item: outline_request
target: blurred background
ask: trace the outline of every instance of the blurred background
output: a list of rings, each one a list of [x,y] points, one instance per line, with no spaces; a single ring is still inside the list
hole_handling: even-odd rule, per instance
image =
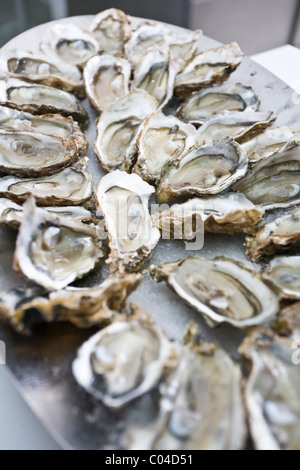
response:
[[[153,0],[149,1],[135,0],[117,0],[111,1],[99,0],[1,0],[2,8],[0,18],[0,46],[21,32],[36,25],[52,20],[68,16],[88,14],[95,14],[107,8],[114,7],[119,8],[132,15],[159,20],[193,29],[201,28],[206,35],[225,43],[234,40],[238,41],[245,53],[250,55],[286,44],[292,44],[300,47],[300,0]]]

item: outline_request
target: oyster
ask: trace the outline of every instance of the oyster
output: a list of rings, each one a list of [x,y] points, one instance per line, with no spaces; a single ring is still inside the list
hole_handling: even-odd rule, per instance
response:
[[[78,352],[78,356],[73,365],[73,373],[79,385],[92,395],[103,402],[109,408],[118,409],[123,407],[132,401],[148,392],[156,386],[168,369],[172,357],[175,353],[171,344],[160,329],[150,319],[146,319],[117,322],[96,334],[85,343]]]
[[[196,130],[192,125],[183,123],[174,116],[166,116],[160,112],[153,114],[142,123],[137,139],[138,159],[134,171],[147,181],[153,183],[160,177],[163,167],[168,163],[177,159],[191,148],[195,142]]]
[[[185,68],[197,53],[201,42],[202,36],[202,31],[197,30],[192,33],[189,33],[185,35],[179,35],[172,32],[168,32],[165,37],[166,43],[169,48],[172,60],[177,63],[177,67],[180,72],[185,69]]]
[[[73,24],[60,24],[56,23],[49,27],[42,39],[40,46],[43,53],[48,57],[58,62],[71,65],[83,66],[87,63],[89,59],[100,53],[100,47],[95,37],[90,33]]]
[[[21,206],[5,198],[0,198],[0,224],[6,225],[14,229],[18,229],[21,223],[22,219],[23,211]]]
[[[114,103],[118,99],[129,93],[129,88],[131,76],[131,66],[126,60],[108,55],[101,55],[90,59],[85,68],[84,73],[84,79],[87,93],[92,104],[100,112],[102,112]]]
[[[93,182],[90,173],[88,172],[85,162],[74,167],[68,168],[53,176],[43,177],[32,179],[22,179],[10,176],[0,179],[0,197],[6,197],[18,203],[24,202],[30,195],[34,196],[38,204],[46,206],[53,205],[65,206],[70,205],[78,206],[87,203],[92,203],[93,193]]]
[[[172,201],[181,196],[194,195],[198,195],[202,196],[219,194],[245,175],[248,169],[248,160],[246,154],[239,145],[232,138],[222,140],[212,141],[203,146],[196,146],[177,161],[169,166],[167,166],[159,183],[157,194],[157,202],[162,203]]]
[[[97,39],[103,52],[114,55],[123,55],[124,51],[124,45],[130,35],[130,21],[127,15],[122,10],[111,8],[98,14],[93,20],[89,29]]]
[[[288,208],[300,202],[300,149],[296,148],[282,153],[276,154],[264,161],[258,163],[253,167],[251,172],[244,178],[239,181],[233,186],[233,190],[244,193],[247,198],[255,204],[260,204],[267,210],[272,210],[280,208]]]
[[[225,258],[218,258],[211,260],[195,256],[165,265],[152,267],[152,275],[158,282],[165,280],[172,289],[187,303],[202,314],[209,325],[214,326],[225,323],[241,329],[263,324],[275,317],[279,310],[279,304],[277,296],[262,279],[260,275],[233,260]]]
[[[85,94],[84,86],[81,73],[76,66],[61,64],[51,60],[47,56],[34,54],[26,51],[16,49],[8,52],[0,56],[0,70],[12,78],[19,78],[31,82],[39,83],[48,86],[53,87],[76,94],[79,98],[84,98]]]
[[[282,298],[296,300],[300,300],[300,256],[287,256],[285,257],[277,257],[272,260],[269,264],[266,271],[265,276],[266,279],[272,282],[273,285],[277,287],[280,291]]]
[[[102,178],[97,191],[98,202],[101,210],[104,215],[110,239],[110,253],[109,262],[112,270],[127,271],[135,271],[140,269],[148,258],[156,246],[160,238],[160,234],[158,229],[153,227],[148,207],[148,203],[151,195],[155,192],[153,187],[144,182],[138,175],[117,171],[114,172]]]
[[[253,163],[266,159],[275,153],[284,151],[296,146],[300,145],[300,132],[295,131],[286,126],[281,126],[283,127],[279,127],[268,129],[261,135],[252,139],[247,142],[243,144],[243,148],[247,153],[249,160]]]
[[[140,64],[145,54],[150,48],[154,47],[157,49],[166,45],[166,35],[170,32],[164,25],[160,24],[146,23],[141,23],[135,31],[131,33],[131,37],[125,45],[125,55],[127,59],[134,67]]]
[[[115,312],[121,311],[125,304],[127,298],[137,287],[142,280],[142,276],[137,274],[129,274],[111,276],[98,286],[90,288],[79,288],[69,287],[64,290],[55,292],[47,293],[40,288],[26,288],[16,289],[0,294],[0,319],[10,323],[19,333],[26,333],[31,331],[35,325],[42,322],[67,321],[81,328],[87,328],[96,325],[101,325],[109,323],[117,317],[122,315]]]
[[[239,83],[235,84],[226,83],[220,86],[215,86],[203,89],[190,95],[181,107],[177,110],[177,115],[180,119],[197,124],[201,124],[210,119],[215,115],[221,114],[225,111],[232,112],[253,112],[257,111],[260,105],[260,100],[251,87],[243,85]]]
[[[229,77],[231,73],[235,71],[240,64],[243,56],[241,49],[237,43],[232,43],[227,45],[207,50],[196,55],[183,71],[176,77],[175,86],[175,93],[178,95],[185,95],[189,93],[214,84],[221,84]]]
[[[300,403],[299,399],[300,379],[300,367],[293,359],[297,354],[293,342],[287,339],[280,338],[268,330],[256,330],[248,337],[240,348],[240,353],[244,358],[249,370],[249,376],[245,388],[245,397],[249,420],[251,435],[257,450],[300,450]]]
[[[97,129],[97,136],[94,149],[103,168],[108,171],[112,171],[117,168],[128,171],[134,163],[133,161],[136,155],[136,143],[139,127],[143,120],[157,110],[157,101],[143,90],[133,90],[127,95],[119,99],[109,108],[103,112],[98,122]]]
[[[300,247],[300,209],[296,209],[278,217],[273,221],[264,225],[254,237],[248,237],[246,241],[247,255],[251,260],[257,260],[265,256],[272,255],[277,252],[285,251],[295,247]]]
[[[196,141],[198,145],[202,145],[209,141],[227,137],[232,137],[240,144],[246,141],[253,136],[263,133],[267,127],[271,126],[275,119],[273,117],[273,113],[255,112],[224,112],[224,114],[214,116],[200,127],[197,134]]]
[[[196,345],[188,345],[181,352],[179,365],[161,387],[162,396],[160,402],[160,408],[158,418],[150,425],[142,428],[132,427],[127,431],[124,441],[125,447],[130,450],[234,450],[240,450],[244,448],[246,437],[246,427],[241,388],[241,375],[239,367],[232,360],[227,352],[217,345],[201,341]]]
[[[153,225],[160,229],[163,239],[181,239],[187,241],[193,240],[197,234],[197,230],[203,230],[210,233],[224,233],[228,234],[245,233],[255,233],[259,224],[263,219],[265,212],[260,206],[253,205],[243,194],[229,193],[221,196],[209,198],[194,198],[184,203],[171,206],[169,210],[157,213],[152,216]],[[198,227],[198,218],[200,218]]]
[[[88,117],[85,110],[75,96],[64,91],[42,85],[29,83],[22,80],[8,78],[0,80],[0,104],[22,111],[28,112],[36,115],[56,113],[66,117],[72,117],[81,124],[86,124]]]
[[[272,325],[272,327],[276,332],[282,336],[290,337],[293,340],[300,340],[300,302],[296,302],[282,310],[276,320]]]
[[[88,226],[56,215],[36,207],[33,197],[29,198],[23,206],[24,215],[18,236],[14,260],[14,268],[22,273],[30,280],[50,291],[62,289],[77,279],[82,278],[91,271],[105,258],[105,232],[101,231],[99,226]]]
[[[158,49],[151,49],[144,55],[140,64],[135,68],[133,83],[133,87],[137,89],[142,89],[147,92],[157,100],[159,109],[161,109],[165,107],[172,97],[177,70],[170,59],[169,49],[166,47]]]

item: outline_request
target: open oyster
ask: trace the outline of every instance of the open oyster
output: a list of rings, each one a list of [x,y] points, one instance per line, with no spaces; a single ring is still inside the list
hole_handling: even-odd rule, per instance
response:
[[[118,409],[123,407],[132,401],[148,392],[156,386],[168,369],[175,353],[175,349],[162,332],[150,319],[132,320],[121,322],[117,322],[98,333],[87,341],[78,352],[78,356],[73,365],[73,373],[78,383],[89,393],[101,401],[109,408]]]
[[[67,144],[70,147],[74,146],[77,154],[81,156],[85,154],[88,147],[88,143],[83,133],[76,122],[71,118],[66,118],[56,114],[54,115],[49,115],[35,116],[31,114],[11,109],[0,105],[0,129],[12,130],[42,134],[53,136],[63,139]]]
[[[86,162],[64,170],[52,176],[29,179],[22,179],[10,176],[0,179],[0,197],[6,197],[18,203],[22,203],[31,195],[35,197],[36,201],[39,205],[49,206],[57,205],[61,206],[72,205],[76,206],[85,204],[92,203],[93,193],[93,182],[90,173],[88,172]]]
[[[180,72],[185,69],[185,68],[197,53],[201,42],[202,35],[202,31],[197,30],[192,33],[189,33],[185,35],[179,35],[172,32],[168,32],[165,37],[165,41],[169,48],[172,60],[177,63],[177,67]]]
[[[124,54],[124,43],[128,40],[130,33],[130,21],[127,15],[122,11],[114,8],[110,8],[98,14],[93,20],[90,26],[90,30],[99,42],[101,49],[104,53],[120,56]]]
[[[42,85],[29,83],[22,80],[8,78],[0,80],[0,104],[16,109],[34,114],[60,114],[66,117],[72,117],[81,124],[86,124],[88,117],[85,110],[75,96],[64,91]]]
[[[180,119],[197,124],[201,124],[210,119],[215,115],[221,114],[225,111],[232,112],[254,112],[258,110],[260,104],[260,100],[251,87],[243,85],[239,83],[236,84],[226,83],[222,85],[205,88],[197,92],[192,93],[178,110],[177,115]]]
[[[196,130],[192,125],[184,123],[173,116],[165,116],[161,111],[153,114],[142,123],[137,139],[138,159],[134,171],[147,181],[153,183],[160,177],[163,167],[168,163],[177,159],[191,148],[195,143]]]
[[[201,341],[194,345],[188,345],[181,352],[179,365],[161,387],[162,394],[160,405],[159,415],[151,425],[142,428],[132,427],[127,431],[124,440],[125,448],[133,450],[242,450],[245,444],[246,436],[246,427],[241,388],[241,375],[239,367],[232,360],[227,352],[217,345]]]
[[[85,94],[84,85],[82,79],[81,73],[76,66],[67,65],[53,61],[46,56],[42,55],[33,54],[29,52],[16,49],[8,52],[0,56],[0,70],[12,78],[19,78],[31,82],[39,83],[44,85],[61,89],[65,91],[75,93],[79,98],[84,98]]]
[[[279,304],[277,296],[267,285],[259,274],[249,269],[233,260],[225,258],[218,258],[211,260],[195,256],[165,265],[152,267],[152,275],[158,282],[165,280],[172,289],[187,303],[202,314],[209,325],[214,326],[225,323],[241,329],[259,325],[273,319],[279,310]]]
[[[102,283],[98,286],[87,288],[79,288],[69,287],[64,290],[55,292],[47,293],[40,288],[26,288],[16,289],[0,294],[0,319],[7,322],[20,333],[28,333],[38,324],[42,322],[67,321],[75,325],[80,328],[87,328],[97,325],[101,325],[109,323],[122,314],[116,314],[125,306],[126,300],[129,296],[138,286],[142,279],[142,275],[134,274],[128,274],[126,275],[113,275],[109,277]]]
[[[101,210],[105,218],[110,240],[110,253],[109,262],[112,270],[127,271],[138,271],[149,257],[156,246],[160,238],[160,234],[158,229],[153,227],[149,211],[148,205],[150,197],[154,192],[154,188],[142,180],[138,175],[125,173],[118,170],[102,178],[97,191],[98,202]]]
[[[15,269],[21,272],[30,280],[50,291],[62,289],[77,279],[82,277],[94,269],[104,258],[105,254],[104,250],[105,234],[99,227],[89,226],[61,217],[36,207],[33,197],[29,198],[23,206],[24,214],[17,240],[14,262]]]
[[[196,195],[202,196],[219,194],[245,175],[247,172],[249,162],[245,153],[240,146],[233,139],[229,138],[228,139],[212,141],[203,146],[199,146],[195,147],[177,161],[167,167],[159,183],[157,194],[157,202],[162,203],[172,201],[181,196]]]
[[[249,377],[245,386],[245,397],[249,420],[251,435],[257,450],[299,450],[300,444],[300,403],[299,399],[300,381],[300,367],[297,360],[297,353],[293,342],[284,338],[280,338],[268,330],[256,330],[248,337],[240,348],[240,353],[244,358],[249,370]]]
[[[157,101],[143,90],[134,90],[122,98],[118,99],[113,105],[103,112],[97,124],[97,136],[94,149],[103,168],[108,171],[112,171],[118,168],[127,171],[132,167],[134,158],[136,155],[136,141],[140,125],[144,119],[157,110]]]
[[[175,93],[178,95],[185,95],[189,93],[214,84],[221,84],[229,77],[231,73],[235,71],[240,64],[243,56],[243,54],[237,43],[232,43],[227,45],[207,50],[198,54],[176,78],[175,87]]]
[[[300,256],[286,256],[284,257],[277,257],[272,260],[269,264],[266,270],[265,277],[268,280],[280,290],[281,296],[283,298],[295,300],[300,300]]]
[[[197,229],[203,230],[210,233],[224,233],[228,234],[245,233],[255,233],[259,224],[263,219],[265,212],[260,206],[256,206],[246,199],[243,194],[233,193],[228,194],[216,197],[208,198],[194,198],[184,203],[171,206],[169,210],[157,213],[152,216],[152,220],[155,226],[159,228],[162,234],[162,239],[181,239],[187,241],[193,240],[197,234]],[[198,227],[197,228],[198,218],[200,218]]]
[[[300,302],[296,302],[282,310],[276,320],[272,325],[272,327],[276,332],[282,336],[290,337],[291,339],[296,341],[300,340]]]
[[[102,112],[114,103],[118,99],[129,93],[129,87],[131,76],[131,66],[126,60],[105,54],[106,55],[97,56],[89,60],[84,70],[84,79],[87,93],[92,104],[100,112]]]
[[[154,47],[158,49],[161,47],[165,46],[166,42],[165,36],[170,32],[164,25],[160,24],[146,23],[141,23],[134,32],[131,33],[131,37],[125,45],[125,53],[126,57],[134,67],[140,64],[144,55],[150,48]]]
[[[59,24],[57,23],[50,26],[43,37],[40,46],[41,49],[46,56],[56,61],[71,65],[83,66],[91,58],[100,52],[100,47],[98,42],[92,34],[71,23]]]
[[[233,138],[240,144],[241,144],[251,138],[264,132],[266,128],[270,126],[274,122],[273,113],[255,112],[224,112],[224,114],[214,116],[203,124],[200,128],[197,133],[196,141],[198,145],[204,144],[208,141],[229,137]]]
[[[147,92],[157,100],[159,109],[161,109],[165,107],[172,97],[177,70],[170,59],[169,49],[166,46],[159,49],[152,48],[144,55],[140,64],[135,68],[133,83],[133,87],[137,89],[142,89]]]
[[[295,247],[300,247],[300,209],[296,209],[278,217],[273,221],[264,225],[258,233],[253,237],[248,237],[246,241],[247,255],[251,260],[257,260],[265,256],[272,255],[277,252],[285,251]]]
[[[296,148],[275,155],[262,162],[258,162],[247,176],[239,181],[233,186],[233,190],[244,193],[247,198],[255,204],[261,204],[267,210],[272,210],[280,208],[288,208],[300,202],[300,149]]]
[[[295,146],[300,145],[300,132],[295,131],[286,126],[267,129],[263,134],[257,137],[256,136],[247,142],[243,144],[243,148],[247,153],[249,160],[253,163],[266,159],[275,153],[284,151],[289,149]]]

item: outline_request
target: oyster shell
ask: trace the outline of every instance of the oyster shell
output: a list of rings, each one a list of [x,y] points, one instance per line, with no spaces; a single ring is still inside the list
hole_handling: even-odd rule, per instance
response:
[[[159,282],[165,280],[172,289],[187,303],[193,308],[202,314],[209,325],[214,326],[225,323],[241,329],[259,325],[273,319],[279,311],[279,304],[277,296],[262,279],[260,275],[233,260],[225,258],[218,258],[211,260],[195,256],[176,262],[160,266],[151,267],[153,277]]]
[[[172,345],[161,330],[149,319],[142,319],[115,323],[90,338],[79,350],[77,359],[73,362],[73,373],[79,385],[92,395],[104,403],[109,409],[120,409],[132,401],[148,392],[158,384],[169,367],[169,363],[174,353]]]
[[[135,31],[131,33],[131,37],[125,45],[125,55],[127,59],[134,67],[140,64],[144,55],[150,48],[154,47],[158,49],[166,45],[166,35],[170,32],[164,25],[160,24],[146,23],[141,23]]]
[[[226,83],[225,84],[208,88],[204,88],[197,92],[192,93],[178,110],[176,115],[182,120],[200,125],[214,116],[223,113],[224,111],[233,112],[253,112],[257,111],[260,105],[260,100],[251,87],[243,85],[239,83],[236,84]]]
[[[127,95],[117,100],[111,107],[104,111],[99,120],[97,126],[97,136],[94,149],[103,168],[108,171],[112,171],[118,168],[127,171],[132,167],[134,159],[136,155],[136,141],[139,130],[139,127],[143,120],[157,110],[157,101],[143,90],[133,90]]]
[[[23,206],[23,218],[17,240],[14,262],[14,268],[22,273],[30,280],[50,291],[62,289],[76,280],[83,277],[95,268],[104,258],[105,254],[104,250],[105,234],[99,227],[89,226],[58,216],[36,207],[33,197],[29,198]]]
[[[253,163],[266,159],[275,153],[284,151],[296,146],[300,145],[300,132],[292,130],[287,126],[279,127],[268,129],[261,135],[252,139],[247,142],[243,144],[243,148],[247,153],[249,160]]]
[[[265,277],[269,281],[280,290],[281,296],[282,298],[296,300],[300,300],[300,256],[286,256],[284,257],[277,257],[272,260],[269,264],[266,270]]]
[[[22,179],[10,176],[0,179],[0,197],[6,197],[18,203],[22,203],[31,195],[35,197],[37,203],[44,206],[55,205],[63,206],[70,205],[78,206],[87,203],[92,204],[93,192],[93,182],[90,174],[87,169],[87,165],[84,163],[74,167],[68,168],[53,176],[43,177],[32,179]]]
[[[65,64],[81,66],[87,63],[89,59],[100,53],[100,47],[95,37],[90,33],[71,23],[60,24],[56,23],[56,24],[51,25],[44,35],[40,44],[40,48],[46,56],[54,60]]]
[[[159,110],[165,107],[172,97],[177,70],[170,59],[169,49],[166,47],[158,49],[151,49],[146,52],[142,59],[141,63],[135,68],[133,83],[133,87],[137,89],[142,89],[147,92],[157,100]]]
[[[177,159],[191,148],[195,142],[196,130],[192,125],[183,123],[174,116],[165,116],[161,111],[153,114],[142,123],[137,139],[138,159],[134,171],[142,177],[146,181],[153,183],[160,177],[163,167],[168,163]]]
[[[144,182],[138,175],[125,173],[118,170],[102,178],[98,187],[97,194],[98,201],[101,211],[105,218],[110,240],[110,255],[108,261],[112,270],[127,271],[136,271],[140,269],[147,260],[156,246],[160,238],[160,234],[158,229],[153,227],[148,206],[150,196],[155,192],[153,187]]]
[[[110,8],[98,14],[93,20],[90,26],[90,30],[99,42],[101,49],[104,53],[115,55],[123,55],[125,42],[129,39],[130,33],[130,21],[127,15],[121,10]]]
[[[179,365],[161,387],[162,396],[160,402],[159,415],[152,424],[142,428],[132,427],[127,431],[124,441],[125,447],[130,450],[234,450],[240,450],[244,448],[246,436],[246,428],[241,389],[241,373],[239,368],[232,360],[227,352],[217,345],[201,341],[196,346],[190,345],[185,347],[181,352]]]
[[[293,342],[287,339],[281,338],[267,330],[256,330],[248,337],[240,348],[240,354],[244,357],[249,370],[249,376],[245,388],[245,397],[249,420],[251,435],[257,450],[299,450],[300,444],[300,404],[299,400],[300,378],[300,366],[292,362],[296,353]]]
[[[0,129],[12,130],[35,133],[58,137],[64,140],[68,146],[74,146],[78,155],[85,155],[88,147],[88,143],[83,133],[76,122],[71,118],[66,118],[56,114],[54,115],[49,115],[35,116],[29,113],[25,113],[20,111],[11,109],[0,105]]]
[[[258,162],[247,176],[239,181],[233,186],[233,190],[244,193],[247,198],[255,204],[260,204],[267,210],[272,210],[280,208],[288,208],[300,202],[300,149],[296,148],[275,155],[262,162]]]
[[[74,95],[58,89],[37,84],[32,84],[21,80],[8,78],[0,80],[0,104],[5,106],[34,114],[60,114],[66,117],[70,116],[79,123],[85,125],[88,119],[87,113],[78,100]]]
[[[64,290],[55,292],[47,293],[40,288],[26,288],[16,289],[0,294],[0,319],[7,322],[20,333],[29,333],[35,325],[41,322],[67,321],[75,325],[80,328],[87,328],[97,325],[101,325],[109,323],[122,314],[117,314],[125,305],[127,297],[134,291],[142,280],[142,276],[137,274],[129,274],[125,275],[114,275],[109,277],[102,283],[98,286],[90,288],[79,288],[69,287]]]
[[[168,166],[159,182],[157,193],[157,202],[162,203],[172,201],[181,196],[196,195],[202,196],[219,194],[245,175],[248,169],[248,160],[246,154],[238,144],[233,139],[230,138],[222,140],[212,141],[203,146],[197,146],[192,149],[177,161]]]
[[[19,78],[27,81],[61,89],[65,91],[74,93],[81,98],[85,98],[85,91],[81,73],[76,66],[61,64],[51,60],[47,56],[34,54],[27,51],[16,49],[0,55],[0,70],[12,78]]]
[[[197,234],[197,219],[200,218],[199,229],[209,233],[224,233],[228,234],[245,233],[255,233],[259,224],[263,220],[265,213],[261,207],[253,205],[243,194],[228,193],[228,194],[216,197],[208,198],[194,198],[184,203],[171,206],[171,209],[152,215],[153,224],[160,229],[163,239],[181,239],[187,241],[193,240]]]
[[[197,133],[196,141],[198,145],[202,145],[209,141],[228,137],[232,137],[240,144],[246,141],[253,136],[259,135],[265,131],[267,127],[271,126],[275,119],[273,113],[257,112],[224,112],[224,114],[214,116],[203,124],[200,128]]]
[[[293,340],[300,340],[300,302],[297,302],[283,309],[280,314],[272,325],[272,327],[276,332],[282,336],[290,337]]]
[[[179,72],[183,71],[196,54],[198,51],[201,42],[203,31],[197,30],[192,33],[189,33],[185,35],[179,35],[172,32],[168,32],[165,37],[166,43],[169,48],[172,60],[176,62]]]
[[[196,55],[183,71],[176,77],[175,88],[175,94],[180,95],[186,95],[193,91],[216,84],[221,84],[229,77],[231,73],[235,71],[240,64],[243,56],[243,54],[238,44],[234,42],[230,44],[207,50]]]
[[[246,246],[247,256],[252,260],[258,260],[264,256],[273,255],[274,253],[288,250],[294,247],[300,247],[300,209],[296,209],[278,217],[273,221],[264,225],[254,237],[248,237],[246,241]]]
[[[109,107],[118,99],[129,93],[129,88],[131,76],[131,66],[126,60],[105,54],[106,55],[97,56],[89,60],[84,70],[84,79],[87,93],[92,104],[100,113]]]

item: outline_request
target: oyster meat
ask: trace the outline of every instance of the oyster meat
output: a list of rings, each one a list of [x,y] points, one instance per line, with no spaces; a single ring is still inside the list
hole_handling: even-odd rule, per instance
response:
[[[239,83],[235,84],[226,83],[222,85],[205,88],[197,92],[192,93],[178,110],[176,115],[182,120],[200,125],[211,118],[215,115],[221,114],[225,111],[230,112],[253,112],[257,111],[260,105],[260,100],[252,88]]]
[[[300,300],[300,256],[286,256],[284,257],[277,257],[272,260],[269,264],[266,270],[265,277],[269,281],[280,290],[281,296],[282,298],[296,300]]]
[[[29,83],[22,80],[8,78],[0,80],[0,104],[5,106],[34,114],[60,114],[66,117],[70,116],[79,123],[85,125],[88,119],[88,115],[78,100],[74,95],[58,89],[42,85]]]
[[[161,175],[162,169],[168,163],[177,160],[195,144],[196,129],[192,125],[184,123],[173,116],[165,116],[161,111],[153,114],[142,123],[140,129],[137,139],[138,160],[133,170],[149,183],[154,183]]]
[[[69,219],[63,218],[47,211],[36,207],[34,199],[30,197],[23,206],[23,218],[17,240],[14,262],[14,268],[22,273],[30,280],[50,291],[63,289],[77,279],[81,278],[90,272],[104,259],[106,233],[97,226],[87,226]]]
[[[147,92],[157,100],[159,110],[165,107],[172,97],[177,70],[170,58],[169,48],[165,47],[158,49],[152,48],[144,55],[140,64],[135,68],[133,83],[133,87],[137,89],[142,89]]]
[[[125,45],[125,55],[127,59],[134,67],[138,66],[141,62],[146,52],[150,49],[154,47],[158,49],[166,45],[166,35],[170,32],[164,25],[160,24],[146,23],[141,23],[135,31],[131,33],[131,37]]]
[[[198,51],[201,42],[203,31],[197,30],[192,33],[189,33],[185,35],[179,35],[172,32],[168,32],[165,37],[166,43],[169,48],[172,60],[176,62],[179,72],[185,69],[185,68],[194,57]]]
[[[246,175],[249,162],[245,152],[242,149],[233,139],[229,138],[210,142],[203,146],[197,146],[192,149],[177,161],[167,167],[160,180],[157,192],[157,201],[160,203],[170,202],[182,196],[197,195],[202,196],[218,194],[227,189],[236,181]]]
[[[300,381],[300,366],[293,362],[293,358],[297,359],[297,353],[293,341],[278,337],[270,331],[259,329],[247,337],[240,349],[240,353],[244,358],[249,371],[249,376],[245,388],[245,397],[249,420],[251,435],[257,450],[300,450],[300,403],[299,399]]]
[[[92,104],[100,113],[111,106],[115,101],[129,93],[129,88],[131,76],[131,67],[127,60],[104,54],[90,59],[84,70],[84,79],[87,93]]]
[[[288,151],[276,154],[262,162],[258,162],[247,176],[236,183],[233,187],[233,191],[242,192],[251,201],[255,204],[260,204],[267,210],[272,210],[282,208],[288,208],[297,204],[300,202],[300,148],[296,148]]]
[[[113,105],[103,112],[97,124],[97,136],[94,149],[103,168],[108,171],[112,171],[118,168],[125,171],[129,171],[133,164],[137,152],[136,143],[139,128],[144,119],[157,110],[157,101],[151,96],[143,90],[134,90],[122,98],[118,99]]]
[[[5,177],[0,180],[0,197],[6,197],[18,203],[22,203],[31,195],[35,197],[36,201],[39,205],[49,206],[57,205],[61,206],[72,205],[76,206],[93,203],[93,182],[90,173],[88,172],[86,162],[73,167],[68,168],[52,176],[29,179],[23,179],[9,176]]]
[[[260,275],[233,260],[225,258],[218,258],[211,260],[195,256],[176,262],[160,266],[155,266],[151,268],[154,279],[159,282],[165,280],[172,289],[187,303],[193,308],[201,313],[210,326],[215,326],[226,323],[240,329],[256,326],[272,320],[279,311],[279,305],[278,298],[275,292],[269,288]]]
[[[152,217],[153,224],[160,229],[163,239],[179,239],[187,241],[193,240],[196,236],[199,230],[211,233],[223,233],[227,234],[246,233],[255,233],[259,224],[264,218],[265,212],[260,206],[256,206],[246,199],[243,194],[233,193],[229,193],[218,197],[206,198],[194,198],[184,203],[171,206],[169,210],[156,213]]]
[[[84,86],[81,73],[76,66],[67,65],[53,61],[46,56],[42,55],[33,54],[29,52],[16,49],[7,52],[7,53],[0,55],[0,70],[12,78],[19,78],[31,82],[39,83],[48,86],[53,87],[76,94],[79,98],[84,98],[85,94]]]
[[[237,43],[232,43],[227,45],[207,50],[196,55],[183,71],[176,77],[175,86],[175,93],[178,95],[185,95],[189,93],[214,84],[221,84],[229,77],[231,73],[235,71],[240,64],[243,57],[242,51]]]
[[[112,270],[127,271],[135,271],[140,269],[147,260],[156,246],[160,238],[160,234],[158,229],[153,227],[149,211],[148,205],[150,197],[154,192],[154,188],[142,180],[138,175],[125,173],[118,170],[102,178],[97,191],[97,196],[100,209],[104,216],[109,234],[110,242],[110,251],[109,263]]]
[[[272,325],[272,327],[276,332],[282,336],[290,337],[291,339],[296,341],[300,340],[300,302],[296,302],[282,310],[276,320]]]
[[[274,253],[288,250],[294,247],[300,247],[300,209],[296,209],[278,217],[273,221],[264,225],[254,237],[248,237],[246,241],[247,256],[252,260],[258,260],[265,256],[273,255]]]
[[[115,313],[122,310],[128,297],[138,286],[142,279],[142,275],[134,274],[128,274],[126,275],[114,275],[109,277],[102,283],[98,286],[87,288],[79,288],[69,287],[64,290],[55,292],[47,293],[40,288],[26,288],[16,289],[0,294],[0,319],[7,322],[20,333],[30,333],[36,324],[43,322],[52,322],[56,321],[69,322],[80,328],[87,328],[97,325],[101,325],[109,323],[118,317],[122,318],[121,314]]]
[[[129,39],[130,33],[130,21],[127,15],[122,11],[114,8],[110,8],[98,14],[93,20],[89,28],[98,41],[102,52],[104,53],[118,56],[123,55],[125,42]]]
[[[43,53],[48,57],[57,62],[71,65],[84,66],[89,60],[100,52],[100,47],[98,42],[94,36],[90,33],[73,24],[62,24],[56,23],[49,27],[42,39],[40,46]]]

